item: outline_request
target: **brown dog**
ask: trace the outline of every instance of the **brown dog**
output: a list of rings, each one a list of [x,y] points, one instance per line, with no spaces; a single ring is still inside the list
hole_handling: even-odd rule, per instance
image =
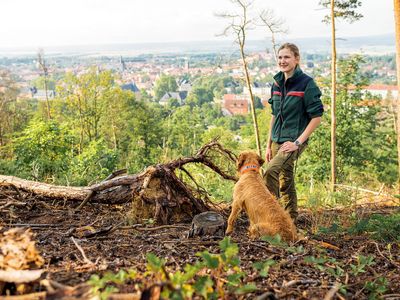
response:
[[[233,195],[232,211],[229,217],[226,235],[233,231],[234,224],[241,210],[244,208],[246,211],[250,220],[249,235],[252,239],[267,235],[272,236],[279,234],[284,241],[294,241],[297,239],[296,228],[288,212],[281,206],[273,195],[268,190],[258,170],[265,161],[259,155],[254,152],[246,151],[241,153],[238,159],[237,164],[238,171],[240,175],[239,181],[235,185]]]

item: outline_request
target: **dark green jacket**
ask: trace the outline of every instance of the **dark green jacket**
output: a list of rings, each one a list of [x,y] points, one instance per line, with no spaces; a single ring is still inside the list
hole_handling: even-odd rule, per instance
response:
[[[304,73],[297,66],[294,73],[285,83],[283,72],[279,72],[274,77],[275,81],[271,89],[271,98],[268,100],[272,107],[272,113],[275,117],[275,121],[272,130],[272,141],[280,143],[287,141],[295,141],[305,129],[312,118],[322,116],[324,110],[320,98],[322,94],[312,78]]]

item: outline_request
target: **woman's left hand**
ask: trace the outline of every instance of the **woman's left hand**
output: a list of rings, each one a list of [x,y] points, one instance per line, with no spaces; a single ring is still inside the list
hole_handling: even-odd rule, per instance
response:
[[[295,142],[286,141],[288,142],[283,143],[279,150],[280,151],[287,153],[293,152],[299,149],[300,148],[293,143]]]

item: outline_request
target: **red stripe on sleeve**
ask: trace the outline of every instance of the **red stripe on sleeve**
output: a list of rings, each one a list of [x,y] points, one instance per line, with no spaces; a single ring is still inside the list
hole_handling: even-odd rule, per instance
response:
[[[290,92],[289,93],[288,91],[287,96],[291,96],[304,97],[304,92],[292,91]]]

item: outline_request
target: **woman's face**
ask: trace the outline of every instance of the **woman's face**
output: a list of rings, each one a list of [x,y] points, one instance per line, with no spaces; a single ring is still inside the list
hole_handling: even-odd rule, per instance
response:
[[[285,48],[284,48],[279,51],[278,56],[278,65],[281,71],[284,73],[291,75],[294,71],[296,67],[296,66],[299,62],[300,57],[295,57],[294,53],[289,49]]]

